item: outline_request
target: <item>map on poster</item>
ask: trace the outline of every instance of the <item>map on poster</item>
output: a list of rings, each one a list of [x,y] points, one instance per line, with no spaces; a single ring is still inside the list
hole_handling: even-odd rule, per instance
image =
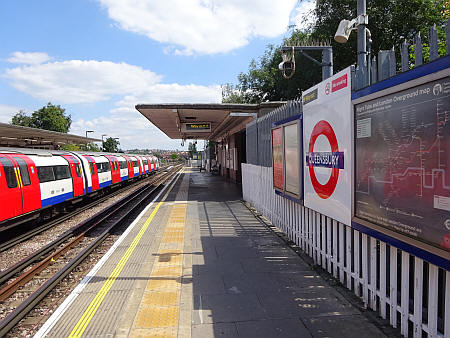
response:
[[[304,152],[303,156],[304,174],[304,205],[347,225],[351,225],[352,209],[352,123],[351,88],[351,73],[349,67],[330,78],[307,90],[303,95],[303,122]]]
[[[355,137],[355,216],[443,248],[450,251],[450,78],[447,77],[355,105],[355,122],[356,126]]]

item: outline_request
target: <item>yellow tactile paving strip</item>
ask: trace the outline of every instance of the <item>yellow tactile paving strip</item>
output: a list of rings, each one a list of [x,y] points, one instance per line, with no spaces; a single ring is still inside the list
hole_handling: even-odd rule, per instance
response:
[[[162,238],[157,254],[158,258],[154,264],[137,313],[130,336],[135,337],[177,337],[178,333],[178,325],[180,313],[180,305],[181,283],[183,269],[182,262],[182,256],[186,219],[186,215],[187,203],[175,203],[172,208],[168,222]]]

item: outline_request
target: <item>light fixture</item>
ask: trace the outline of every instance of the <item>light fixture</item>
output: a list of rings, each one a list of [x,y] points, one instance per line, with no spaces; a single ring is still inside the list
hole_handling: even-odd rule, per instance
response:
[[[347,42],[352,30],[357,29],[355,28],[362,24],[367,25],[368,23],[368,16],[366,15],[359,15],[358,17],[353,19],[350,21],[345,19],[340,21],[340,22],[334,37],[334,40],[339,43],[345,43]]]

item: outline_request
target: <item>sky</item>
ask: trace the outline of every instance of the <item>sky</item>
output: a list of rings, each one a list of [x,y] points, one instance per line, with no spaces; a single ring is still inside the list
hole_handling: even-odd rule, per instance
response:
[[[101,138],[102,133],[119,139],[121,149],[182,149],[180,140],[171,140],[135,109],[137,103],[221,103],[221,85],[228,83],[236,84],[238,74],[247,71],[251,60],[260,57],[268,44],[280,44],[290,25],[303,26],[305,15],[311,19],[310,11],[314,8],[314,0],[85,0],[1,0],[0,7],[0,122],[10,122],[12,116],[20,110],[31,113],[49,103],[64,107],[73,120],[69,133],[85,136],[85,130],[94,130],[90,137]]]

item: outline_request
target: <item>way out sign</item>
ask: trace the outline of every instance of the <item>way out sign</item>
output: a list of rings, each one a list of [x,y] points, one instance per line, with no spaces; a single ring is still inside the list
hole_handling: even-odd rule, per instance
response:
[[[353,129],[351,103],[351,73],[349,67],[330,78],[307,90],[303,93],[304,147],[304,205],[323,214],[348,225],[351,225],[352,161],[352,153],[351,149]]]

